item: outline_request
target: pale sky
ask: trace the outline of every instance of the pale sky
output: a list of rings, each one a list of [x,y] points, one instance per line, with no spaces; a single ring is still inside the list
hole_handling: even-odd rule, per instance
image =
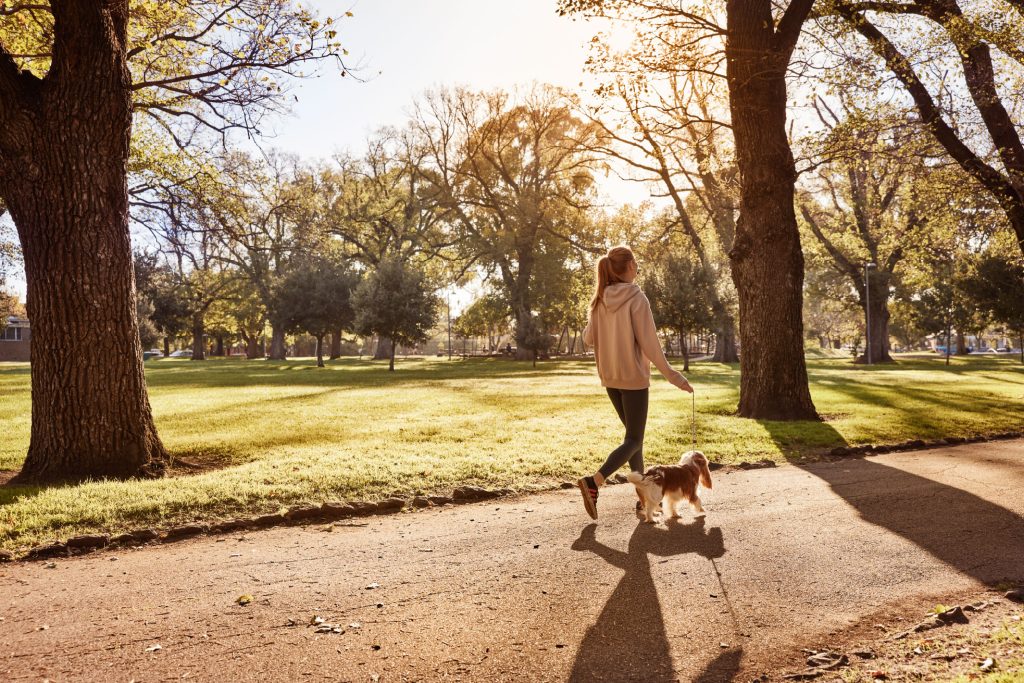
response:
[[[342,19],[338,26],[340,40],[350,53],[350,65],[360,66],[364,83],[340,77],[332,70],[302,82],[293,89],[299,100],[293,105],[294,115],[276,123],[277,135],[270,144],[308,156],[324,156],[346,146],[358,151],[368,132],[381,125],[402,124],[412,101],[426,89],[447,85],[465,85],[475,89],[508,88],[537,81],[574,89],[582,79],[588,43],[596,28],[586,22],[557,16],[555,0],[358,0],[353,4],[343,0],[316,0],[310,3],[326,15],[340,15],[350,8],[355,17]]]

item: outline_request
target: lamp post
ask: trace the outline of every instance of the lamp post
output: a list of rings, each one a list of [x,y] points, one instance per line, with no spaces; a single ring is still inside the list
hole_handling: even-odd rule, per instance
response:
[[[450,361],[452,356],[451,339],[451,322],[450,297],[451,291],[446,292],[447,308],[447,344],[448,360]]]
[[[869,271],[875,268],[876,264],[872,262],[867,262],[864,267],[865,299],[866,325],[866,364],[872,364],[871,335],[871,325],[870,292]]]

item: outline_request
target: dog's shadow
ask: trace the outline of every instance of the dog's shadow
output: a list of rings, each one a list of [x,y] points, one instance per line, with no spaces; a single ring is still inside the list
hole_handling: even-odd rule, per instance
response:
[[[705,518],[701,516],[688,524],[669,519],[665,527],[639,523],[630,539],[626,553],[609,547],[595,539],[596,524],[587,525],[572,546],[572,550],[592,552],[625,572],[596,621],[587,631],[578,651],[569,681],[622,680],[652,681],[675,680],[669,644],[659,600],[651,571],[650,555],[665,557],[693,553],[712,559],[724,556],[725,550],[721,528],[705,529]],[[580,595],[581,602],[590,599],[589,595]]]

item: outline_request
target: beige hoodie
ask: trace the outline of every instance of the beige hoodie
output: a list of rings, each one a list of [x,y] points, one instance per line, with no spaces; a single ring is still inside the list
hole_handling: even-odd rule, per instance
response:
[[[685,378],[670,366],[663,353],[656,329],[649,301],[638,285],[631,283],[616,283],[605,287],[603,299],[592,312],[584,333],[584,342],[594,348],[598,372],[604,387],[632,390],[649,388],[650,382],[650,362],[654,363],[663,376],[676,387],[683,387],[686,383]]]

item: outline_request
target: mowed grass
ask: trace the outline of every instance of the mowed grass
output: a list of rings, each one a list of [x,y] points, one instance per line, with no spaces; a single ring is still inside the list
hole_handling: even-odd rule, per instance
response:
[[[176,467],[174,476],[157,481],[97,482],[50,488],[0,486],[0,548],[19,549],[49,539],[100,530],[108,532],[273,511],[302,502],[378,499],[394,493],[442,493],[464,483],[521,490],[552,485],[594,470],[621,438],[621,427],[589,361],[527,363],[504,360],[399,360],[396,372],[388,374],[385,363],[343,359],[318,370],[310,359],[283,362],[216,360],[198,363],[165,359],[147,364],[151,401],[163,442],[176,457],[208,467],[195,475]],[[856,367],[845,359],[809,360],[812,395],[825,422],[782,423],[741,419],[733,415],[738,399],[738,367],[698,362],[688,375],[696,388],[697,445],[715,461],[730,463],[768,458],[778,461],[814,457],[840,444],[883,443],[1018,430],[1024,423],[1024,368],[1010,358],[956,358],[948,369],[939,358],[914,358],[892,366]],[[655,377],[644,453],[649,463],[671,462],[691,446],[691,397]],[[29,370],[27,364],[0,364],[0,470],[18,470],[28,448],[30,411]]]

